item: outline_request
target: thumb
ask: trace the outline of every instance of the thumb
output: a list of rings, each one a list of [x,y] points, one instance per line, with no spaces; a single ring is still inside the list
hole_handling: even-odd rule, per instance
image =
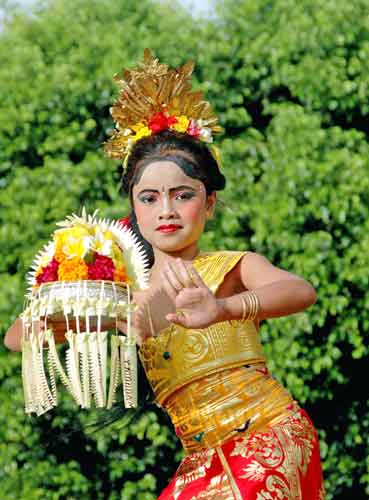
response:
[[[171,313],[166,315],[166,319],[171,322],[175,324],[177,324],[181,326],[185,326],[187,325],[186,316],[182,313]]]

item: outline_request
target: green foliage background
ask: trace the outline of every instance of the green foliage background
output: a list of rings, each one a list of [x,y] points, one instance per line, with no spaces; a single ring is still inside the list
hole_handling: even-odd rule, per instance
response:
[[[0,326],[3,334],[21,310],[25,290],[24,277],[33,257],[52,232],[56,221],[85,204],[89,210],[99,208],[102,215],[117,218],[128,213],[128,203],[119,196],[119,165],[104,158],[100,146],[113,126],[108,111],[117,91],[112,80],[113,74],[141,59],[144,46],[149,48],[166,63],[177,66],[192,57],[196,62],[195,85],[204,90],[218,112],[225,131],[220,143],[228,185],[216,216],[201,243],[205,249],[251,249],[267,256],[273,263],[305,277],[316,287],[319,299],[314,307],[298,315],[266,322],[261,331],[271,369],[311,415],[319,431],[328,499],[369,498],[369,408],[366,388],[369,317],[369,145],[368,141],[369,37],[368,0],[254,0],[224,0],[214,20],[193,20],[186,11],[145,0],[50,0],[28,14],[11,12],[0,33],[0,284]],[[86,431],[96,415],[77,413],[67,396],[55,411],[40,418],[24,416],[19,354],[11,354],[2,346],[0,350],[0,499],[5,500],[109,499],[153,500],[175,470],[182,453],[164,415],[152,408],[126,427],[120,422],[94,435]]]

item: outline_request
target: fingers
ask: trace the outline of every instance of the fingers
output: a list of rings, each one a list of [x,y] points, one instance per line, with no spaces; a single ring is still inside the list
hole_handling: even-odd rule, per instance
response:
[[[176,263],[176,267],[177,275],[185,288],[190,288],[195,286],[195,284],[192,278],[191,270],[188,263],[186,263],[181,259],[177,259]]]
[[[181,326],[188,327],[187,315],[180,310],[177,310],[176,313],[171,313],[166,315],[166,319],[170,322]]]
[[[188,272],[194,285],[195,286],[201,288],[207,288],[204,282],[199,274],[192,264],[187,264],[188,268]]]
[[[191,307],[197,305],[206,297],[207,291],[203,289],[195,288],[185,289],[177,296],[176,301],[176,308],[184,308]]]
[[[174,300],[177,294],[181,292],[185,288],[195,288],[193,287],[207,288],[199,274],[193,266],[192,264],[186,262],[181,259],[176,259],[176,262],[166,262],[164,266],[163,275],[165,288],[170,297]]]

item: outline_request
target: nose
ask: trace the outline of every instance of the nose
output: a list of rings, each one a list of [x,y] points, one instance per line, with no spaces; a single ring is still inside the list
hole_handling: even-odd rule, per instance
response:
[[[161,208],[161,210],[159,214],[159,219],[161,220],[177,218],[175,217],[177,216],[170,199],[168,198],[170,197],[164,197],[162,201]]]

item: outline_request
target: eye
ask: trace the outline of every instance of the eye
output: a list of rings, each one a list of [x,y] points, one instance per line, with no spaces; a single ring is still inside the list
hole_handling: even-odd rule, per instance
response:
[[[139,196],[139,199],[142,203],[147,204],[152,204],[156,199],[154,195],[143,195]]]
[[[176,199],[183,200],[188,200],[194,197],[195,193],[194,193],[191,191],[181,191],[176,194]]]

